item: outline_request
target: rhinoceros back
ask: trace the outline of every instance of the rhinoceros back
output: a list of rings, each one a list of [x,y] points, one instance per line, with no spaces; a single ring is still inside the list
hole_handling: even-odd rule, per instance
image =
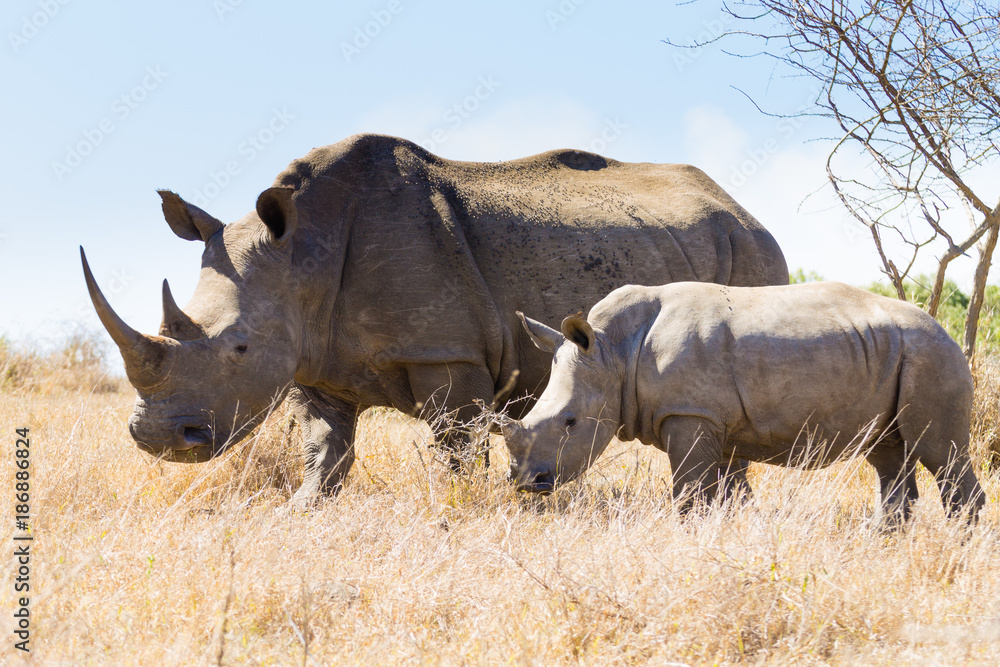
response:
[[[586,311],[610,291],[627,283],[654,285],[686,280],[740,285],[788,283],[787,268],[778,246],[766,230],[701,171],[685,165],[627,164],[580,151],[560,150],[508,162],[479,163],[442,160],[408,141],[376,135],[358,135],[332,146],[316,149],[281,173],[275,184],[294,186],[304,228],[309,230],[294,257],[305,264],[315,257],[317,244],[327,247],[323,257],[340,258],[314,274],[317,280],[337,284],[338,313],[333,349],[344,359],[357,358],[352,368],[389,356],[401,363],[435,363],[452,360],[486,365],[497,389],[503,386],[515,368],[521,371],[520,394],[542,391],[550,360],[525,338],[514,313],[519,310],[553,324],[572,312]]]

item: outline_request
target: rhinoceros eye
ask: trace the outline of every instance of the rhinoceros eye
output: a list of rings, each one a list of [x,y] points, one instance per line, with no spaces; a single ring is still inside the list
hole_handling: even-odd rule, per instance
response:
[[[248,350],[249,336],[243,332],[236,330],[227,333],[229,348],[228,354],[230,359],[236,363],[240,363],[244,362]]]
[[[575,417],[568,417],[565,421],[565,426],[568,428],[572,427],[576,424],[576,420],[577,421]]]

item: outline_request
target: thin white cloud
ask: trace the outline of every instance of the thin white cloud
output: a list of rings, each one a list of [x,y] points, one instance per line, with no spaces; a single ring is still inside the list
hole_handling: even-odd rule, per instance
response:
[[[540,99],[522,98],[499,106],[495,111],[485,110],[484,114],[471,116],[468,121],[450,132],[446,143],[442,144],[439,150],[441,154],[455,159],[503,160],[514,159],[558,148],[589,149],[601,130],[602,118],[594,111],[572,100],[556,98]]]
[[[683,145],[691,163],[700,168],[725,187],[734,170],[744,157],[748,141],[746,133],[720,109],[711,105],[699,105],[686,112],[683,119]]]

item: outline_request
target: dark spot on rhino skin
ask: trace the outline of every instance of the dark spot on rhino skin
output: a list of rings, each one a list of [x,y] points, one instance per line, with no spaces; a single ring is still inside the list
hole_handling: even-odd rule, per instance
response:
[[[587,171],[603,169],[607,167],[607,162],[605,158],[591,153],[580,151],[566,151],[556,156],[557,161],[569,168],[577,170]]]
[[[603,263],[603,259],[600,257],[594,257],[593,255],[589,255],[587,259],[588,261],[584,263],[583,267],[583,271],[592,271],[598,268]]]

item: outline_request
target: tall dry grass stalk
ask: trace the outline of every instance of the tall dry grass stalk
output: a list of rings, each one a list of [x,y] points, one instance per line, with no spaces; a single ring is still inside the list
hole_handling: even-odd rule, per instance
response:
[[[32,661],[36,664],[179,665],[206,664],[722,664],[740,662],[778,664],[995,664],[1000,641],[1000,477],[984,470],[987,434],[997,425],[998,381],[980,378],[976,453],[989,504],[972,531],[944,518],[935,486],[922,470],[915,519],[905,531],[885,535],[877,524],[877,480],[866,464],[853,460],[816,473],[753,465],[754,501],[682,521],[672,507],[667,456],[633,444],[615,443],[585,478],[545,498],[515,494],[505,480],[506,452],[500,439],[493,439],[493,467],[457,478],[431,456],[428,427],[388,410],[371,410],[363,416],[357,441],[358,460],[341,495],[306,515],[277,512],[302,477],[296,429],[282,407],[240,448],[207,465],[164,464],[138,451],[126,432],[131,393],[4,390],[0,397],[6,433],[0,487],[13,490],[13,428],[31,427],[33,464]],[[0,558],[4,610],[13,608],[13,558]],[[11,615],[1,615],[2,661],[15,665]],[[13,522],[5,509],[3,540],[10,546]]]
[[[973,453],[989,470],[1000,471],[1000,352],[976,360],[973,375],[975,383],[975,401],[972,417]]]

